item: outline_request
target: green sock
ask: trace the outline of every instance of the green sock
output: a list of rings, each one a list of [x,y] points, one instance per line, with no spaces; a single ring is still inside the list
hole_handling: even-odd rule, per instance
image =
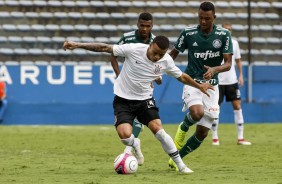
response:
[[[200,141],[196,138],[195,134],[193,135],[188,139],[186,143],[181,149],[179,152],[179,153],[181,157],[182,158],[186,156],[188,154],[192,152],[196,149],[201,145],[202,141]]]
[[[188,128],[197,122],[193,120],[190,114],[191,113],[187,113],[184,118],[183,122],[180,127],[181,129],[182,130],[186,132],[190,129]]]
[[[133,134],[135,137],[136,139],[138,137],[142,129],[142,125],[143,126],[138,120],[134,119],[133,124]]]

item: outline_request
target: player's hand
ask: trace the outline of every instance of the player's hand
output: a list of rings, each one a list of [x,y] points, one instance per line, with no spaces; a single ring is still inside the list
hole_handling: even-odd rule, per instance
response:
[[[63,45],[63,49],[66,50],[68,50],[66,49],[72,50],[77,48],[77,46],[76,42],[70,41],[65,41]]]
[[[159,85],[163,84],[162,83],[162,76],[160,76],[160,77],[151,82],[151,87],[154,88],[154,82],[155,82]]]
[[[207,69],[206,73],[203,75],[203,78],[207,80],[208,80],[212,79],[215,73],[215,72],[214,68],[204,65],[205,69]]]
[[[209,97],[210,97],[210,96],[207,91],[210,90],[208,89],[214,90],[213,86],[211,84],[207,83],[203,83],[199,84],[200,86],[200,90]]]
[[[159,85],[163,84],[162,83],[162,76],[158,77],[160,78],[155,79],[155,82]]]

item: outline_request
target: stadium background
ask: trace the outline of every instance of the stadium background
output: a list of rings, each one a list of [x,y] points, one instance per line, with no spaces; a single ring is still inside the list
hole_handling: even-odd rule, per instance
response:
[[[0,59],[1,65],[0,74],[8,84],[8,98],[9,104],[3,124],[113,124],[112,98],[113,100],[112,85],[114,74],[109,63],[109,55],[80,50],[70,51],[64,51],[61,46],[66,39],[83,42],[96,42],[115,43],[123,33],[135,29],[139,13],[147,11],[153,14],[154,18],[153,33],[157,35],[163,34],[169,37],[172,46],[183,27],[197,24],[197,12],[200,2],[195,1],[83,1],[1,0],[0,5]],[[248,26],[247,1],[231,1],[214,1],[216,8],[216,25],[227,21],[233,24],[233,35],[239,41],[244,67],[245,86],[241,89],[243,104],[243,111],[246,122],[282,122],[282,116],[280,107],[282,103],[282,80],[280,76],[282,72],[282,64],[281,60],[282,52],[282,18],[282,3],[277,1],[252,1],[251,34],[251,60],[248,62]],[[161,116],[164,123],[176,123],[183,118],[181,98],[182,85],[172,78],[164,77],[164,84],[156,87],[155,95],[157,103],[161,110]],[[222,107],[220,116],[222,122],[233,122],[233,114],[231,105],[225,103]],[[186,52],[176,59],[177,65],[184,69],[186,62]]]

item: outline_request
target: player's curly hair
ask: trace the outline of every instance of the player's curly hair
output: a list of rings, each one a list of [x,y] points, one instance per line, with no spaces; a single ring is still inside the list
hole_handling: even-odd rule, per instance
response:
[[[206,1],[206,2],[201,3],[200,8],[199,6],[199,10],[202,9],[200,10],[207,11],[212,11],[214,15],[215,13],[215,7],[213,3],[211,2]]]
[[[149,13],[148,12],[144,12],[140,14],[138,20],[143,20],[148,21],[153,20],[153,16]]]
[[[156,36],[153,41],[152,43],[156,43],[157,44],[159,48],[164,50],[169,48],[169,39],[165,36],[159,35],[161,36]]]

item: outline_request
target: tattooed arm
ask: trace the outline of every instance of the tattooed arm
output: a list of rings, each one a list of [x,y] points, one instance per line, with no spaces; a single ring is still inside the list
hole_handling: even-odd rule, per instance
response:
[[[113,45],[111,45],[103,43],[82,43],[70,41],[65,41],[63,45],[63,49],[65,50],[70,49],[68,50],[73,50],[77,48],[79,48],[95,52],[102,52],[113,53]]]

